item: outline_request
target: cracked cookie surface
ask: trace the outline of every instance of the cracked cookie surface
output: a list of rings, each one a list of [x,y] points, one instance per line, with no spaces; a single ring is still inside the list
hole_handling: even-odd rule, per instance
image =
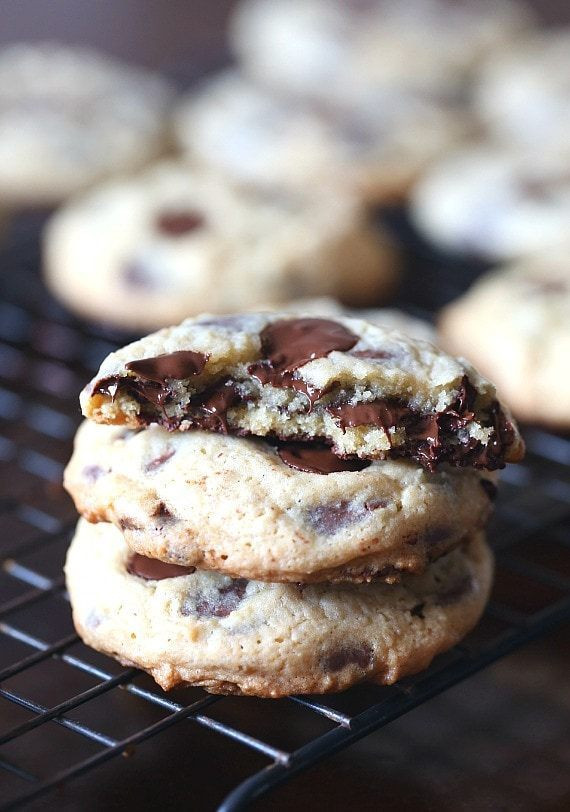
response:
[[[407,576],[401,584],[321,585],[268,584],[199,571],[174,577],[153,563],[143,562],[132,554],[118,530],[107,524],[90,525],[81,519],[67,556],[66,576],[76,629],[86,643],[126,664],[146,669],[165,690],[180,685],[200,685],[210,692],[278,697],[294,693],[323,693],[343,690],[363,680],[388,684],[427,667],[435,655],[453,646],[476,624],[487,600],[492,576],[492,556],[482,534],[475,535],[468,543],[432,564],[423,576]]]

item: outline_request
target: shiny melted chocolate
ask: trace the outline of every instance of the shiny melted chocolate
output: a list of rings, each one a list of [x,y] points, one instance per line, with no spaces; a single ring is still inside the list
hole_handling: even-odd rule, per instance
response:
[[[349,351],[358,341],[358,337],[341,324],[331,320],[315,318],[301,318],[279,320],[266,326],[260,335],[263,358],[248,368],[249,373],[264,385],[269,384],[279,388],[292,387],[306,394],[312,403],[323,395],[322,391],[312,389],[294,374],[297,369],[310,361],[327,356],[332,351]]]
[[[356,458],[342,458],[334,454],[329,447],[318,443],[301,443],[292,442],[279,445],[277,452],[281,460],[289,467],[297,470],[310,473],[325,474],[348,471],[359,471],[371,465],[370,461]]]
[[[119,389],[127,392],[138,400],[148,401],[155,406],[162,407],[172,395],[172,390],[168,380],[184,380],[202,372],[208,356],[199,352],[184,350],[129,362],[124,366],[137,377],[117,376],[109,376],[98,381],[94,386],[93,394],[100,393],[108,396],[114,399]]]
[[[134,553],[130,557],[127,563],[127,571],[131,574],[147,580],[162,580],[182,576],[189,575],[195,572],[196,567],[187,567],[164,562]]]

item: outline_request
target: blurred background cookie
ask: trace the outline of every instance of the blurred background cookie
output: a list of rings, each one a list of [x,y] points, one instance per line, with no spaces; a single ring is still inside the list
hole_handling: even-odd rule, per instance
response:
[[[279,303],[304,295],[329,294],[352,304],[375,301],[391,289],[397,276],[397,253],[389,239],[370,224],[362,208],[352,197],[327,187],[314,189],[312,194],[263,193],[235,189],[218,176],[180,164],[162,163],[134,178],[109,182],[73,201],[56,213],[47,227],[44,244],[46,282],[55,295],[72,310],[91,319],[135,330],[172,324],[201,311],[227,312],[267,302]]]
[[[439,320],[440,341],[446,349],[465,356],[496,383],[498,391],[519,418],[564,429],[570,428],[570,380],[568,376],[568,360],[570,353],[570,243],[564,251],[546,253],[522,260],[484,276],[461,298],[444,309]]]
[[[548,151],[531,152],[481,145],[453,153],[431,167],[413,190],[411,201],[411,213],[415,224],[422,233],[437,246],[453,253],[500,260],[555,246],[568,240],[570,232],[570,150],[568,157]]]
[[[495,52],[480,71],[476,96],[476,109],[492,135],[503,141],[507,147],[527,147],[539,149],[540,153],[558,151],[570,158],[570,27],[556,30],[545,30],[506,49]]]
[[[165,148],[164,114],[171,100],[171,89],[165,80],[139,67],[132,67],[92,49],[49,42],[18,43],[0,48],[0,197],[4,205],[12,207],[52,204],[110,174],[139,167]]]
[[[247,0],[239,4],[232,20],[230,35],[232,46],[247,72],[257,80],[286,92],[344,103],[358,97],[370,98],[383,91],[455,97],[462,92],[471,69],[491,49],[500,48],[532,23],[532,16],[525,5],[507,0],[464,0],[450,3],[443,0],[373,0],[341,3],[330,0]]]
[[[267,187],[310,188],[333,181],[371,202],[387,202],[403,198],[421,170],[469,131],[469,118],[462,113],[438,102],[411,95],[388,92],[371,101],[342,108],[316,103],[303,104],[291,97],[277,95],[251,83],[234,69],[206,81],[197,93],[192,93],[182,100],[175,115],[175,134],[180,147],[187,156],[223,173],[239,184]]]

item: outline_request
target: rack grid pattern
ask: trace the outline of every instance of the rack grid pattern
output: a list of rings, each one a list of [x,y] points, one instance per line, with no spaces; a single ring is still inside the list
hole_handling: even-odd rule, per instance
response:
[[[497,575],[493,598],[480,625],[461,645],[436,660],[429,670],[391,687],[363,686],[333,697],[294,697],[278,701],[226,698],[191,689],[167,695],[134,668],[126,668],[84,647],[72,630],[61,567],[75,521],[74,509],[59,484],[78,420],[77,393],[101,360],[121,339],[111,333],[89,329],[75,321],[50,300],[38,279],[37,224],[31,225],[0,255],[2,299],[0,306],[0,474],[3,484],[0,502],[0,770],[3,809],[16,809],[116,757],[134,754],[140,744],[186,722],[191,724],[194,741],[207,736],[208,758],[223,758],[228,746],[247,748],[257,756],[250,774],[242,777],[219,808],[224,811],[244,809],[255,799],[296,774],[386,724],[516,648],[570,618],[570,439],[537,429],[526,430],[528,454],[525,464],[506,470],[490,534],[497,556]],[[267,702],[280,707],[282,725],[304,731],[297,746],[277,747],[271,730],[254,731],[243,719],[264,715]],[[457,293],[456,268],[446,275],[438,260],[424,266],[426,277],[440,283],[423,286],[423,300],[406,302],[409,310],[436,304],[425,300],[426,290],[445,291],[446,299]],[[231,713],[236,702],[249,702],[246,717]]]

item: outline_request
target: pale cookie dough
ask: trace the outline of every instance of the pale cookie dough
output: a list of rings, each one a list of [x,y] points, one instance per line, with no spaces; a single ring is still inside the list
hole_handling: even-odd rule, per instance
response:
[[[475,108],[493,136],[503,141],[507,148],[529,147],[533,157],[558,151],[568,159],[570,151],[570,28],[563,29],[542,31],[531,38],[522,40],[508,49],[496,53],[489,59],[480,72],[475,102]]]
[[[275,312],[189,319],[177,327],[167,328],[110,354],[81,396],[83,415],[98,422],[119,424],[135,428],[157,423],[172,429],[204,428],[213,431],[325,442],[340,456],[355,455],[362,458],[409,457],[432,470],[440,463],[491,469],[522,458],[523,444],[515,424],[497,400],[494,386],[483,378],[468,363],[452,357],[432,345],[363,321],[339,316],[332,320]]]
[[[415,179],[427,164],[464,136],[470,125],[462,113],[436,101],[395,94],[387,98],[355,104],[349,109],[299,103],[293,99],[274,95],[250,83],[235,71],[229,71],[205,82],[202,88],[182,99],[175,115],[175,134],[183,151],[191,161],[199,161],[242,185],[268,188],[309,189],[332,183],[355,193],[366,201],[376,203],[403,199]]]
[[[568,240],[570,229],[570,148],[567,158],[552,152],[520,152],[489,146],[479,146],[453,153],[431,167],[415,187],[411,197],[412,218],[420,231],[437,246],[453,253],[472,255],[481,258],[496,260],[508,259],[555,246]]]
[[[111,181],[73,201],[56,213],[48,224],[44,242],[44,265],[47,284],[59,299],[82,316],[132,330],[156,329],[200,312],[231,312],[266,302],[277,304],[302,295],[333,294],[353,304],[376,301],[393,287],[398,274],[397,252],[391,241],[369,222],[365,213],[353,196],[322,188],[310,194],[276,193],[272,195],[233,189],[226,181],[208,172],[174,163],[163,163],[134,178]]]
[[[568,361],[570,354],[570,243],[566,250],[547,252],[517,262],[484,276],[461,298],[444,309],[439,320],[440,341],[451,351],[464,354],[496,382],[500,395],[521,420],[546,424],[559,429],[570,429],[570,379],[568,375]]]
[[[267,581],[363,581],[378,577],[394,582],[401,571],[422,572],[426,564],[456,546],[465,536],[485,525],[496,490],[494,475],[472,469],[443,468],[437,473],[429,473],[409,461],[344,462],[325,450],[290,444],[270,445],[263,441],[198,431],[171,433],[156,425],[139,432],[85,421],[77,433],[74,453],[65,473],[65,485],[81,514],[92,522],[111,522],[121,529],[129,546],[137,552],[156,559]]]
[[[165,148],[165,114],[172,100],[172,90],[163,79],[141,68],[127,65],[107,55],[84,47],[45,42],[13,44],[0,49],[0,197],[6,206],[51,204],[109,175],[139,168]]]
[[[410,92],[453,96],[462,91],[469,73],[485,54],[502,48],[529,26],[533,18],[527,6],[510,0],[452,0],[371,0],[355,2],[332,0],[243,0],[237,7],[230,23],[230,37],[233,48],[246,71],[257,80],[285,91],[315,98],[348,101],[359,95],[368,96],[382,92]]]
[[[458,643],[478,621],[488,597],[492,576],[492,555],[481,534],[476,534],[465,546],[434,562],[423,576],[406,576],[401,584],[321,585],[268,584],[204,572],[152,580],[127,572],[133,565],[130,552],[119,531],[107,524],[90,525],[81,520],[67,556],[66,576],[76,629],[86,643],[127,665],[134,665],[149,672],[164,690],[180,685],[200,685],[212,693],[240,693],[274,698],[294,693],[321,693],[339,691],[365,680],[388,684],[427,667],[434,656]]]

